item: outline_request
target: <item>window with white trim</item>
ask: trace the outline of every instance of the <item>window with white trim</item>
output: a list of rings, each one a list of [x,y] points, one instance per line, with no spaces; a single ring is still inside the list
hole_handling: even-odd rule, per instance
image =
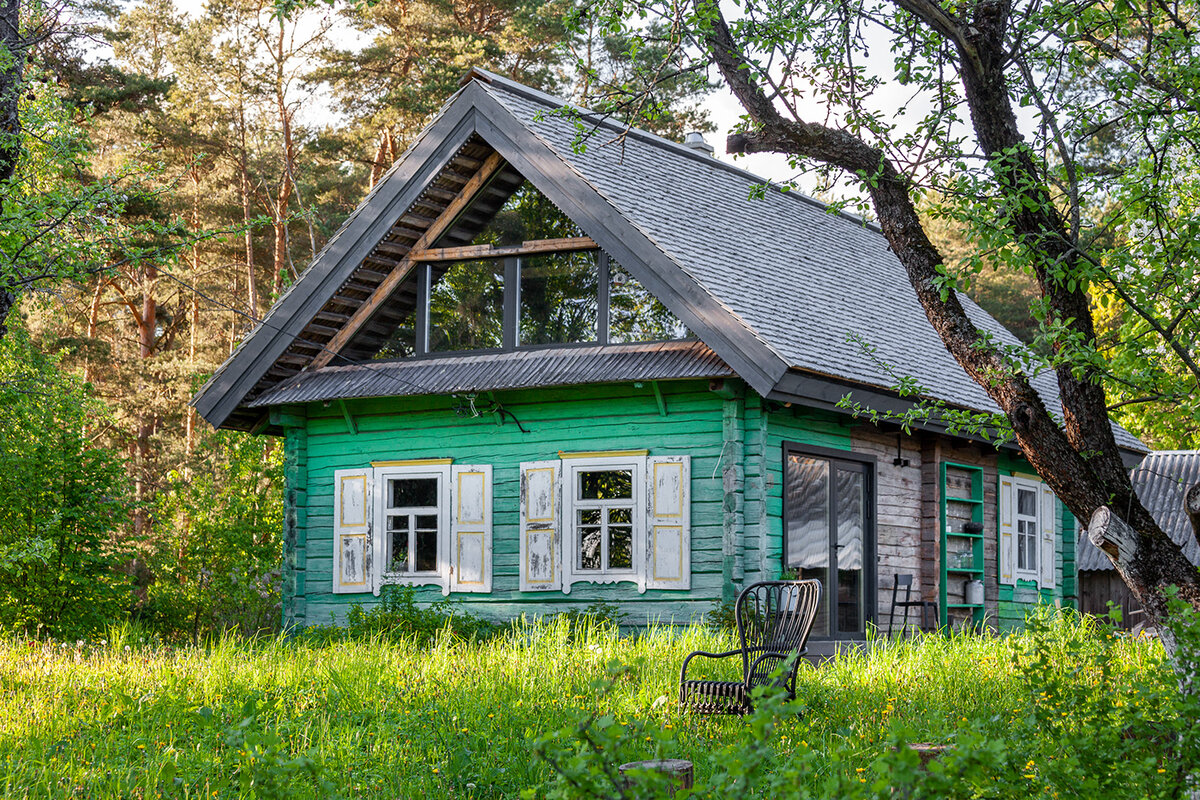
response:
[[[405,462],[383,462],[369,468],[336,471],[334,477],[334,537],[333,592],[338,593],[379,593],[383,585],[435,585],[444,592],[491,592],[492,469],[490,465],[451,465],[448,459]]]
[[[1015,514],[1017,563],[1016,568],[1017,577],[1037,581],[1038,567],[1038,542],[1040,526],[1038,512],[1038,487],[1029,482],[1017,480],[1015,484],[1016,503]]]
[[[690,461],[688,456],[651,456],[645,451],[629,451],[610,454],[562,454],[560,461],[524,462],[521,466],[520,499],[520,590],[525,591],[561,591],[569,594],[574,583],[634,583],[640,592],[649,589],[686,589],[690,587]]]
[[[627,580],[636,582],[642,565],[644,516],[641,496],[645,457],[633,460],[605,459],[565,462],[564,480],[569,488],[567,511],[570,553],[569,566],[572,579],[602,582]]]
[[[1057,555],[1058,547],[1056,522],[1058,507],[1057,499],[1049,487],[1035,478],[1015,475],[1000,475],[998,490],[998,518],[999,540],[998,555],[1000,584],[1016,586],[1021,582],[1033,582],[1041,589],[1053,589],[1057,582]]]
[[[381,582],[413,584],[442,583],[442,565],[445,560],[449,529],[444,476],[445,468],[430,471],[416,466],[377,470],[376,481],[379,487],[379,528],[383,533],[378,552],[382,569]]]

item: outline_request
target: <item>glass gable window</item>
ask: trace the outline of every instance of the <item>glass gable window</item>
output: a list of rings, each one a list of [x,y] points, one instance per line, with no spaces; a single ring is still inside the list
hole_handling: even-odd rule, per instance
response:
[[[691,338],[687,327],[627,269],[599,249],[573,221],[519,175],[505,173],[492,191],[482,193],[429,250],[416,257],[412,275],[399,287],[406,301],[387,311],[387,322],[395,329],[374,356],[380,359],[571,344],[618,344]]]
[[[598,262],[596,250],[567,253],[558,253],[521,259],[519,266],[520,281],[519,298],[519,344],[534,345],[597,341],[599,310],[598,281]]]
[[[626,343],[690,338],[691,334],[678,318],[656,297],[647,290],[623,267],[614,261],[609,260],[609,343]]]
[[[450,352],[501,348],[505,342],[503,337],[505,278],[505,264],[497,260],[475,260],[433,266],[435,274],[440,273],[434,280],[429,290],[428,307],[428,347],[431,352]]]

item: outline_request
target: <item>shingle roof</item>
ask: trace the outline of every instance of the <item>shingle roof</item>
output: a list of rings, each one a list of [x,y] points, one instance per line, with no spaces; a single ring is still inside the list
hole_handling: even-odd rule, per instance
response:
[[[926,388],[928,396],[971,409],[995,411],[997,406],[951,357],[917,301],[904,269],[877,229],[793,191],[754,192],[765,180],[680,144],[635,129],[616,141],[612,127],[602,127],[579,148],[580,126],[571,115],[547,113],[562,106],[562,101],[492,75],[485,89],[542,140],[684,270],[787,362],[792,368],[889,389],[899,376],[911,376]],[[966,296],[959,295],[974,323],[1006,344],[1018,345],[1020,341]],[[1033,383],[1043,398],[1057,398],[1057,387],[1052,372],[1034,377]],[[1115,425],[1119,445],[1140,452],[1148,450],[1134,437]]]
[[[995,404],[949,355],[915,298],[905,272],[878,230],[795,192],[761,188],[764,180],[684,145],[594,117],[584,117],[599,128],[580,148],[577,120],[561,112],[563,101],[476,69],[473,80],[445,108],[413,150],[395,166],[271,314],[272,322],[288,304],[286,319],[272,329],[264,322],[193,401],[205,417],[219,426],[269,388],[297,385],[287,376],[272,386],[270,370],[292,341],[312,349],[310,323],[333,287],[345,285],[410,198],[417,197],[433,173],[423,162],[446,158],[469,138],[493,148],[572,217],[587,233],[675,312],[722,360],[763,396],[788,395],[783,381],[805,375],[826,383],[889,392],[900,377],[910,376],[925,387],[927,396],[963,408],[995,412]],[[1009,345],[1018,341],[966,297],[961,298],[975,324]],[[1033,380],[1053,411],[1057,392],[1052,373]],[[1129,451],[1147,452],[1137,439],[1117,428],[1117,443]],[[293,353],[290,372],[300,369]]]
[[[731,377],[735,373],[710,349],[699,341],[677,341],[640,344],[543,348],[504,353],[480,353],[431,358],[371,362],[360,365],[329,367],[299,374],[249,403],[253,407],[348,398],[461,393],[591,383],[663,380],[669,379]]]
[[[1200,546],[1197,542],[1184,506],[1184,495],[1191,486],[1200,483],[1200,451],[1160,451],[1149,454],[1131,473],[1131,481],[1139,499],[1161,527],[1182,550],[1192,563],[1200,567]],[[1110,560],[1089,541],[1083,531],[1077,550],[1077,566],[1080,571],[1104,571],[1113,569]]]

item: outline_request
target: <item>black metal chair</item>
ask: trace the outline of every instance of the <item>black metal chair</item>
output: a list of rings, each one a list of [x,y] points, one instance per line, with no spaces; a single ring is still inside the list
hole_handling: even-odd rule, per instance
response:
[[[929,630],[926,614],[930,611],[936,624],[938,616],[938,607],[936,602],[918,599],[912,600],[912,592],[913,574],[896,574],[894,583],[889,621],[888,637],[892,638],[895,634],[895,628],[894,623],[897,609],[903,609],[904,614],[901,628],[902,632],[908,625],[909,608],[919,608],[921,612],[921,630]],[[902,587],[905,591],[904,599],[900,601],[898,593]]]
[[[710,714],[747,714],[753,709],[751,694],[756,687],[770,684],[786,690],[788,699],[794,699],[796,673],[819,606],[822,584],[817,580],[759,582],[746,587],[736,600],[735,613],[741,648],[724,653],[692,652],[683,663],[680,675],[680,709]],[[742,681],[688,680],[687,673],[689,664],[695,656],[717,659],[737,655],[742,657]],[[781,667],[785,667],[784,674],[772,680],[771,675]]]

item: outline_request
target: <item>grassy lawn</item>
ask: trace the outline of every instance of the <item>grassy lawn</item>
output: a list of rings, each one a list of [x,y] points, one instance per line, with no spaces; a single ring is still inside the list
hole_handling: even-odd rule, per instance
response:
[[[1151,796],[1179,770],[1172,762],[1173,684],[1156,643],[1118,638],[1071,620],[1050,619],[1039,633],[1007,637],[929,636],[850,655],[819,669],[801,667],[798,713],[776,713],[753,720],[681,718],[674,702],[679,664],[689,651],[729,649],[731,638],[702,628],[659,628],[621,639],[610,629],[556,620],[524,624],[480,644],[445,635],[428,645],[382,638],[319,644],[280,639],[247,643],[231,636],[208,647],[170,647],[139,641],[136,633],[113,633],[105,643],[0,642],[0,789],[4,797],[507,797],[552,795],[567,786],[535,751],[535,741],[561,731],[544,746],[563,770],[579,779],[601,761],[665,756],[693,759],[699,784],[716,797],[785,779],[810,796],[881,795],[912,770],[893,748],[897,740],[958,743],[969,758],[954,770],[972,777],[976,796],[1076,796],[1124,789],[1122,797]],[[577,755],[578,725],[596,712],[588,737],[606,744],[603,758]],[[1102,764],[1120,759],[1119,775]],[[611,676],[610,663],[628,668]]]

